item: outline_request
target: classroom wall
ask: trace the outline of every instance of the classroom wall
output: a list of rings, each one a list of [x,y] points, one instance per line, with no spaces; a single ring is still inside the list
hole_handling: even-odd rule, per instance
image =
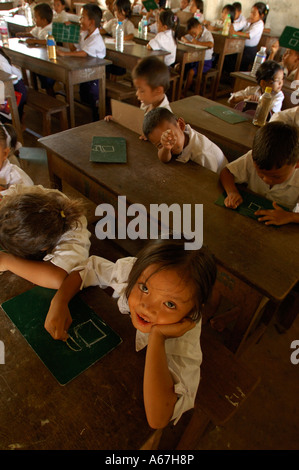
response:
[[[280,36],[285,26],[292,26],[298,28],[299,22],[299,15],[298,0],[268,0],[267,4],[269,5],[270,9],[266,25],[271,28],[271,34]],[[223,6],[228,3],[233,3],[234,0],[230,1],[220,0],[204,0],[204,11],[206,19],[213,20],[220,17],[220,14]],[[242,4],[242,8],[244,16],[248,17],[251,9],[256,0],[238,0]]]

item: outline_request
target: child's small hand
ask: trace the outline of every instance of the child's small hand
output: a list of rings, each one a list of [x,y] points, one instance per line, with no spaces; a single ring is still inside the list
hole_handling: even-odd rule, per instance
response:
[[[50,308],[47,315],[44,326],[50,335],[56,340],[61,340],[65,341],[68,337],[67,332],[72,322],[72,320],[68,306],[59,304],[58,306],[52,303],[51,302]]]
[[[59,56],[63,56],[67,55],[67,52],[65,51],[63,51],[57,48],[56,51],[56,55]]]
[[[227,196],[224,201],[225,206],[229,208],[236,209],[243,201],[243,200],[239,192],[237,191],[235,192],[231,192],[227,194]]]
[[[145,134],[144,136],[143,134],[139,136],[139,139],[142,140],[147,141],[148,140],[145,136]]]
[[[5,264],[5,261],[7,254],[3,252],[0,252],[0,272],[8,271],[7,270],[7,268]]]
[[[185,317],[187,318],[184,318],[180,321],[176,323],[159,325],[158,324],[154,325],[151,329],[151,333],[149,334],[155,334],[155,332],[164,336],[165,339],[170,338],[180,337],[182,336],[188,331],[194,328],[196,324],[196,323],[189,318]]]
[[[256,217],[257,216],[263,216],[258,218],[259,223],[260,222],[265,222],[265,225],[283,225],[292,222],[292,214],[294,213],[286,211],[279,206],[276,202],[273,202],[273,208],[275,209],[263,210],[259,210],[255,212]]]
[[[271,52],[275,55],[279,49],[279,42],[278,40],[274,42],[271,46]]]
[[[169,129],[165,131],[164,131],[161,136],[161,140],[160,141],[163,147],[168,150],[171,150],[176,143],[177,140],[175,136],[171,130]]]
[[[253,95],[249,95],[247,98],[247,100],[253,101],[254,102],[258,102],[260,97],[258,95],[252,94]]]
[[[112,115],[106,115],[104,118],[105,121],[110,122],[108,121],[113,121],[114,120]]]

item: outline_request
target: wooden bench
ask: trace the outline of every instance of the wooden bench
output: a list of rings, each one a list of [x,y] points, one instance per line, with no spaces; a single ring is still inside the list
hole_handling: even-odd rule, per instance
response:
[[[43,135],[45,136],[51,134],[51,116],[54,114],[59,114],[60,121],[61,131],[68,129],[67,108],[68,104],[55,98],[48,95],[35,90],[29,87],[28,92],[26,106],[42,113],[43,117]]]
[[[201,92],[200,94],[204,97],[213,99],[214,101],[216,94],[216,87],[217,79],[219,71],[214,68],[212,68],[202,75]],[[210,90],[208,94],[207,92],[207,85],[209,80],[210,82]]]
[[[136,94],[136,91],[134,87],[127,86],[121,83],[107,79],[106,80],[106,96],[109,98],[115,99],[119,101],[123,101],[129,99],[134,98]]]

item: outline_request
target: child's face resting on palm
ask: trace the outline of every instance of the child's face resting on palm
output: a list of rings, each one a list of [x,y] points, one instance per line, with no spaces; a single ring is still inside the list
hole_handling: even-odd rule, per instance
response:
[[[193,285],[183,279],[175,269],[163,269],[157,272],[158,265],[153,264],[144,270],[131,292],[128,299],[132,322],[135,328],[144,333],[150,333],[151,329],[153,325],[167,325],[179,323],[186,317],[193,313],[195,307],[194,296],[194,289]]]
[[[180,118],[175,122],[164,121],[157,126],[149,135],[148,138],[157,148],[159,150],[163,147],[166,149],[170,150],[173,155],[178,155],[182,153],[183,149],[186,145],[186,141],[187,137],[184,132],[185,128],[185,124],[184,119]]]

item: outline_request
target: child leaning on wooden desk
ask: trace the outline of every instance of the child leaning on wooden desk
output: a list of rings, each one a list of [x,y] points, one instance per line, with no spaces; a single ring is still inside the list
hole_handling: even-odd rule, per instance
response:
[[[18,37],[27,37],[26,42],[30,44],[46,45],[46,41],[47,35],[52,33],[52,26],[53,12],[51,8],[48,4],[44,3],[38,3],[34,8],[34,18],[36,26],[29,32],[20,32],[15,35]]]
[[[274,202],[272,210],[256,210],[255,215],[259,216],[258,221],[263,222],[267,225],[282,225],[290,223],[299,223],[299,136],[297,127],[278,121],[268,123],[257,131],[254,140],[252,150],[238,159],[228,164],[220,173],[220,180],[227,194],[224,204],[229,208],[236,209],[243,201],[236,184],[246,183],[250,190]],[[277,204],[287,207],[290,211],[285,210]]]

